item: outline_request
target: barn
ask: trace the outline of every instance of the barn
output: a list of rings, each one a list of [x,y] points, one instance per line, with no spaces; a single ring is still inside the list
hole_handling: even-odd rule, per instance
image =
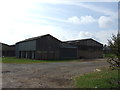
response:
[[[15,56],[15,45],[9,45],[2,43],[1,44],[1,49],[2,53],[1,56],[6,57],[11,57]]]
[[[76,40],[66,41],[66,43],[76,46],[78,49],[77,54],[77,58],[87,58],[85,59],[90,58],[102,58],[103,56],[103,44],[100,43],[93,39],[89,38],[90,39],[86,39]]]
[[[0,41],[0,60],[2,56],[2,43]]]
[[[19,42],[17,43],[16,44],[16,48],[15,46],[16,52],[16,57],[21,58],[37,59],[45,60],[50,59],[66,59],[77,58],[77,47],[76,47],[72,45],[70,45],[65,42],[63,42],[61,41],[49,34],[47,34],[45,35],[36,37],[27,39]]]

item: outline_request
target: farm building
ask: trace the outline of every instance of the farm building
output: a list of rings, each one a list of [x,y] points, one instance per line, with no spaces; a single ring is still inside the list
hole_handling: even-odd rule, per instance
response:
[[[2,43],[1,44],[1,49],[0,49],[2,52],[1,51],[1,56],[8,57],[16,56],[15,55],[15,45],[9,45]]]
[[[41,60],[50,59],[62,59],[77,58],[77,47],[70,45],[64,42],[62,42],[49,34],[45,35],[37,37],[31,38],[21,41],[17,43],[16,44],[16,57],[21,58],[37,59],[43,59]]]
[[[0,57],[2,57],[2,43],[0,41]]]
[[[66,43],[76,46],[78,49],[77,54],[77,58],[102,58],[103,54],[103,45],[100,43],[90,38],[90,39],[75,40],[70,41],[66,41]]]

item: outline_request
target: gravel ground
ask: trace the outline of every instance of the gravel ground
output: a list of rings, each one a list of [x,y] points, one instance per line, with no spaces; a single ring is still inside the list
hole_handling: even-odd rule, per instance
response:
[[[74,88],[73,80],[72,78],[78,75],[83,74],[94,71],[96,68],[105,67],[103,66],[108,66],[108,62],[107,64],[106,60],[101,59],[101,60],[88,61],[82,62],[65,62],[49,63],[45,63],[27,64],[2,64],[2,87],[5,88]]]

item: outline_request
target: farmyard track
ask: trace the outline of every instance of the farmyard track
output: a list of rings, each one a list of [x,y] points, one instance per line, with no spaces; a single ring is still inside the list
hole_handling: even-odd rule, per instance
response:
[[[27,64],[2,64],[2,88],[70,88],[74,87],[73,80],[72,78],[81,74],[83,74],[94,71],[96,68],[105,67],[103,66],[108,66],[108,64],[105,59],[104,61],[102,58],[102,60],[98,60],[81,62],[67,62],[49,63],[45,63]]]

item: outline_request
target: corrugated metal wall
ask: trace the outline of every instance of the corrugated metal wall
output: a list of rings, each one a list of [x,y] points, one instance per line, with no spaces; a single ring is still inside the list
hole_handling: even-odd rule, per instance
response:
[[[36,40],[32,40],[32,41],[23,42],[19,43],[16,44],[16,57],[25,58],[33,58],[34,57],[35,59],[35,55],[33,57],[33,53],[34,55],[36,50]]]
[[[19,43],[19,50],[22,51],[32,51],[36,50],[36,40],[32,40],[34,41],[30,41]]]
[[[2,43],[0,43],[0,59],[2,56]]]
[[[78,58],[102,58],[103,56],[103,45],[92,39],[85,39],[87,40],[83,40],[73,41],[69,42],[69,43],[78,47],[78,53],[77,54]]]
[[[11,57],[15,56],[15,46],[13,46],[15,45],[11,46],[4,44],[2,44],[2,56],[7,57]]]
[[[15,47],[15,54],[18,59],[19,57],[19,44],[16,44]]]
[[[76,58],[77,58],[77,48],[61,48],[60,51],[60,58],[63,59]]]
[[[41,38],[37,40],[37,46],[36,59],[44,59],[42,60],[47,59],[59,59],[59,45],[61,42],[53,37],[51,36],[47,36],[45,37],[41,37]]]
[[[78,53],[79,58],[101,58],[103,55],[102,51],[103,52],[102,48],[103,48],[102,44],[100,44],[92,40],[87,40],[86,42],[85,40],[83,44],[81,43],[83,42],[79,43],[82,44],[82,45],[80,45],[78,50],[79,50]]]
[[[54,38],[50,36],[45,36],[47,37],[42,37],[39,39],[38,39],[36,43],[37,43],[37,47],[36,45],[38,51],[54,51],[59,49],[59,45],[61,42]]]
[[[59,51],[37,51],[36,54],[36,59],[37,59],[45,60],[50,59],[48,60],[53,59],[51,60],[55,59],[59,59]]]

